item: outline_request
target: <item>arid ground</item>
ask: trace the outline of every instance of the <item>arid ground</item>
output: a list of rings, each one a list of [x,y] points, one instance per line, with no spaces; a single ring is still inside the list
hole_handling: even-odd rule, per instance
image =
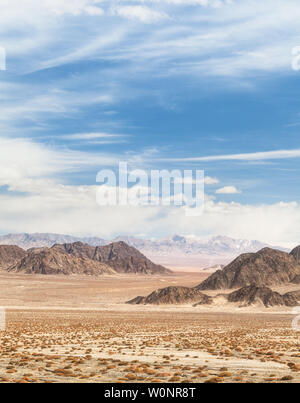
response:
[[[172,276],[158,277],[127,276],[90,278],[86,277],[71,277],[33,276],[0,274],[0,305],[6,308],[7,318],[6,332],[0,332],[0,382],[7,382],[279,382],[300,382],[300,333],[292,329],[293,316],[290,308],[245,308],[214,306],[210,307],[174,306],[131,306],[123,303],[138,295],[146,295],[157,288],[173,285],[193,286],[201,282],[208,274],[194,273],[176,273]]]

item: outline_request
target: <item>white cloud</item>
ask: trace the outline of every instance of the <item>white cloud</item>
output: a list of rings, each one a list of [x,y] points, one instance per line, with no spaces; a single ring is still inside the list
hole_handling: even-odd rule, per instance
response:
[[[219,189],[217,189],[215,193],[218,194],[237,194],[242,193],[234,186],[226,186],[224,187],[223,187]]]
[[[71,134],[63,136],[65,138],[72,139],[85,140],[104,139],[120,137],[124,137],[124,135],[115,134],[103,133],[98,133],[94,132],[96,133],[81,133]]]
[[[182,158],[172,159],[172,161],[184,162],[198,162],[227,161],[256,161],[284,159],[296,158],[300,158],[300,149],[293,149],[289,150],[284,150],[266,151],[251,153],[232,154],[224,155],[219,155],[202,157],[188,158]],[[171,159],[168,160],[171,161]]]
[[[60,139],[61,138],[72,141],[76,140],[78,141],[87,143],[92,144],[117,144],[125,142],[126,137],[128,137],[128,136],[120,134],[102,133],[93,132],[91,133],[81,133],[69,134],[60,136]]]
[[[139,6],[141,5],[133,6],[128,5],[126,6],[120,6],[112,7],[111,12],[115,15],[130,19],[138,20],[145,23],[157,22],[164,19],[168,18],[167,14],[163,12],[159,12],[150,8],[146,6]]]
[[[206,176],[204,180],[206,186],[207,185],[214,185],[219,183],[219,179],[210,177],[208,176]]]
[[[7,48],[9,65],[18,71],[35,71],[89,58],[127,61],[129,69],[144,71],[148,74],[181,75],[193,74],[197,76],[209,75],[242,78],[257,72],[276,72],[285,70],[286,74],[291,74],[291,49],[298,45],[295,40],[300,34],[299,24],[300,10],[295,0],[267,0],[259,3],[255,0],[247,0],[240,2],[213,0],[209,1],[201,0],[106,1],[82,0],[67,1],[59,0],[0,0],[0,22],[1,46]],[[10,35],[11,27],[17,27],[20,36]],[[163,20],[164,24],[148,25],[147,22],[155,22]],[[85,16],[96,16],[87,23]],[[134,24],[140,20],[143,24]],[[279,28],[282,35],[277,34]],[[60,38],[59,46],[56,38]],[[71,42],[66,38],[74,38]],[[126,66],[122,65],[123,73]],[[158,64],[161,68],[158,73]]]
[[[279,203],[268,205],[244,205],[237,203],[215,202],[211,197],[206,197],[204,214],[198,217],[186,217],[184,207],[173,208],[160,206],[150,207],[99,207],[96,202],[97,185],[91,185],[66,185],[59,177],[66,172],[84,170],[88,168],[104,166],[115,166],[118,160],[118,156],[94,155],[45,147],[26,139],[0,139],[0,187],[5,185],[9,188],[0,194],[0,219],[2,232],[57,232],[81,235],[96,235],[109,238],[120,233],[136,235],[142,227],[147,236],[164,236],[174,233],[192,234],[199,236],[222,234],[236,238],[261,240],[275,245],[292,246],[300,243],[300,205],[296,203]],[[142,193],[147,194],[146,189],[141,188]]]
[[[236,238],[256,239],[276,245],[291,246],[300,243],[300,205],[296,203],[279,203],[268,205],[244,205],[237,203],[215,202],[211,197],[206,197],[204,214],[198,217],[186,217],[184,207],[173,208],[160,206],[150,207],[99,207],[96,202],[96,171],[95,175],[95,185],[67,185],[59,178],[63,173],[73,171],[82,172],[86,168],[116,166],[119,156],[95,155],[46,147],[26,139],[8,139],[0,138],[0,186],[7,186],[8,190],[0,193],[0,219],[2,232],[57,232],[84,235],[96,235],[109,238],[120,233],[137,234],[141,227],[147,236],[164,236],[173,233],[193,234],[199,236],[222,234]],[[142,193],[147,194],[146,189],[141,188]]]
[[[0,82],[0,102],[1,106],[0,127],[3,133],[7,134],[10,132],[14,133],[14,129],[19,130],[22,136],[27,134],[27,128],[28,124],[32,125],[35,131],[40,130],[40,135],[44,135],[44,131],[52,118],[58,119],[78,115],[86,106],[99,105],[105,106],[114,103],[114,94],[106,92],[100,88],[96,92],[90,88],[86,87],[85,92],[79,95],[74,90],[70,90],[68,83],[61,82],[59,86],[54,86],[50,83],[24,84],[20,83],[16,84],[8,82],[4,84]],[[30,127],[29,135],[33,134]],[[64,85],[68,88],[64,90]]]
[[[50,148],[38,143],[35,143],[28,139],[19,138],[13,139],[1,137],[0,140],[0,186],[7,186],[15,191],[31,191],[30,187],[26,190],[26,183],[38,183],[40,186],[40,182],[31,182],[45,179],[53,181],[56,175],[65,172],[76,172],[92,167],[99,167],[115,165],[119,160],[118,156],[98,153],[96,154],[70,150],[66,149]]]
[[[1,45],[7,48],[9,70],[14,74],[59,66],[77,61],[95,60],[112,61],[115,67],[109,70],[78,84],[79,78],[74,72],[68,83],[53,81],[49,87],[41,82],[33,85],[0,82],[0,99],[2,103],[0,121],[2,134],[14,134],[16,127],[26,135],[24,120],[31,121],[34,127],[44,124],[43,116],[65,117],[71,114],[77,117],[81,108],[100,103],[106,105],[120,99],[119,78],[142,76],[145,81],[150,75],[193,74],[200,77],[207,75],[245,77],[251,72],[276,72],[285,70],[290,75],[291,50],[300,34],[299,20],[300,10],[298,2],[291,0],[257,2],[253,0],[246,0],[242,2],[193,0],[140,1],[126,2],[79,0],[0,0],[0,23]],[[108,236],[121,232],[134,234],[145,228],[150,236],[178,232],[202,235],[219,233],[240,238],[258,239],[272,243],[297,243],[300,238],[300,206],[296,203],[252,206],[233,203],[216,203],[211,196],[206,198],[206,213],[198,218],[187,219],[182,209],[156,208],[99,208],[95,202],[95,186],[70,186],[57,177],[68,172],[114,165],[120,158],[114,155],[77,152],[43,146],[28,139],[8,139],[0,136],[0,186],[7,186],[8,190],[0,193],[0,218],[2,231],[38,231],[80,233]],[[179,160],[184,161],[261,161],[271,159],[300,158],[300,149],[211,156]],[[77,140],[93,141],[110,140],[99,133],[78,133]],[[129,155],[135,164],[143,164],[145,155]],[[162,20],[163,24],[137,24],[135,21],[156,22]],[[111,16],[108,11],[115,6],[120,11]],[[206,179],[206,184],[217,184],[215,178]],[[127,88],[126,97],[132,96],[133,88]],[[147,155],[149,162],[156,154]],[[94,84],[103,83],[104,89]],[[86,86],[91,80],[93,88]],[[184,8],[187,4],[196,6]]]
[[[208,7],[206,6],[217,7],[227,4],[232,4],[234,0],[117,0],[117,2],[130,4],[131,3],[138,3],[147,4],[145,3],[154,4],[167,4],[176,5],[187,6],[185,5],[201,6]]]
[[[0,6],[1,14],[5,16],[9,16],[14,12],[17,16],[23,13],[33,11],[34,13],[39,12],[54,13],[52,14],[61,15],[68,14],[76,16],[80,15],[85,13],[89,15],[103,15],[103,10],[96,5],[102,2],[98,0],[74,0],[70,1],[60,0],[22,0],[21,4],[19,0],[0,0]]]

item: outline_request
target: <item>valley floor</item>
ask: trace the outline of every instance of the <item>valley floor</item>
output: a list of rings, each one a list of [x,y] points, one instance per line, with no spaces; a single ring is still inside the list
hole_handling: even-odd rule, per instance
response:
[[[0,274],[0,304],[6,308],[7,324],[5,332],[0,332],[0,382],[300,382],[300,332],[292,329],[293,316],[290,309],[280,310],[231,308],[226,311],[221,307],[204,308],[191,306],[163,307],[128,306],[123,302],[138,295],[146,295],[156,288],[171,285],[184,285],[193,286],[203,281],[203,275],[195,272],[191,275],[177,273],[173,276],[150,278],[123,276],[117,278],[81,279],[77,278],[17,276]]]

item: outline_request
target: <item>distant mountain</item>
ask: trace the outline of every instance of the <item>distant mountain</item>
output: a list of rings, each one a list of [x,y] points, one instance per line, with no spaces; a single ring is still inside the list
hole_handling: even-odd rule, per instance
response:
[[[157,255],[182,254],[187,256],[192,255],[197,255],[201,254],[206,255],[233,255],[248,252],[255,252],[270,245],[257,241],[242,240],[219,236],[213,237],[209,239],[198,239],[194,237],[185,237],[177,235],[174,235],[169,238],[154,241],[152,240],[142,239],[131,237],[119,237],[114,240],[123,241],[141,250],[149,255]]]
[[[246,254],[241,255],[223,269],[216,272],[198,286],[197,289],[202,290],[207,290],[230,289],[248,286],[254,284],[257,286],[270,286],[290,283],[295,281],[300,274],[300,264],[299,260],[295,259],[293,251],[290,254],[269,248],[265,248],[256,253]]]
[[[221,236],[217,236],[207,239],[201,239],[191,236],[186,236],[174,235],[168,238],[156,240],[120,236],[112,240],[106,240],[102,238],[92,237],[80,238],[67,235],[51,234],[40,234],[21,234],[0,236],[0,245],[16,245],[24,249],[40,247],[51,247],[56,244],[72,244],[78,242],[96,247],[106,245],[112,242],[116,243],[122,241],[138,250],[150,259],[157,263],[173,266],[208,267],[218,264],[228,263],[234,258],[243,253],[249,253],[256,252],[265,247],[271,247],[268,244],[257,241],[242,240]],[[278,247],[277,249],[287,251],[286,249]]]
[[[61,244],[79,242],[86,243],[93,246],[103,245],[107,243],[106,241],[100,238],[90,237],[84,238],[80,238],[67,235],[54,234],[46,233],[45,234],[37,233],[31,234],[23,233],[21,234],[11,234],[0,236],[0,245],[16,245],[26,250],[31,248],[46,247],[50,248],[56,244]]]
[[[30,274],[55,275],[63,274],[64,275],[70,275],[74,274],[79,275],[89,275],[96,276],[106,274],[117,274],[111,267],[104,263],[97,262],[84,257],[77,257],[64,253],[59,250],[55,249],[44,248],[44,249],[31,250],[17,263],[8,268],[8,272],[12,272]]]

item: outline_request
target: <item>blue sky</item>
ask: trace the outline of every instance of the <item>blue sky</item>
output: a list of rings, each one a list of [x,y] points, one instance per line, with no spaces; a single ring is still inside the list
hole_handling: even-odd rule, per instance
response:
[[[299,174],[300,72],[292,69],[292,49],[300,44],[300,6],[296,0],[268,0],[261,2],[250,0],[146,0],[142,1],[102,0],[23,0],[21,6],[17,0],[0,0],[0,46],[6,49],[7,69],[0,72],[0,158],[0,182],[1,232],[61,232],[79,235],[96,235],[108,237],[119,234],[128,234],[161,237],[175,232],[204,236],[220,234],[286,245],[298,244],[300,237]],[[100,209],[95,202],[95,178],[99,168],[115,168],[119,160],[127,160],[132,168],[202,169],[208,178],[206,187],[207,201],[205,214],[197,220],[188,220],[179,209]]]

